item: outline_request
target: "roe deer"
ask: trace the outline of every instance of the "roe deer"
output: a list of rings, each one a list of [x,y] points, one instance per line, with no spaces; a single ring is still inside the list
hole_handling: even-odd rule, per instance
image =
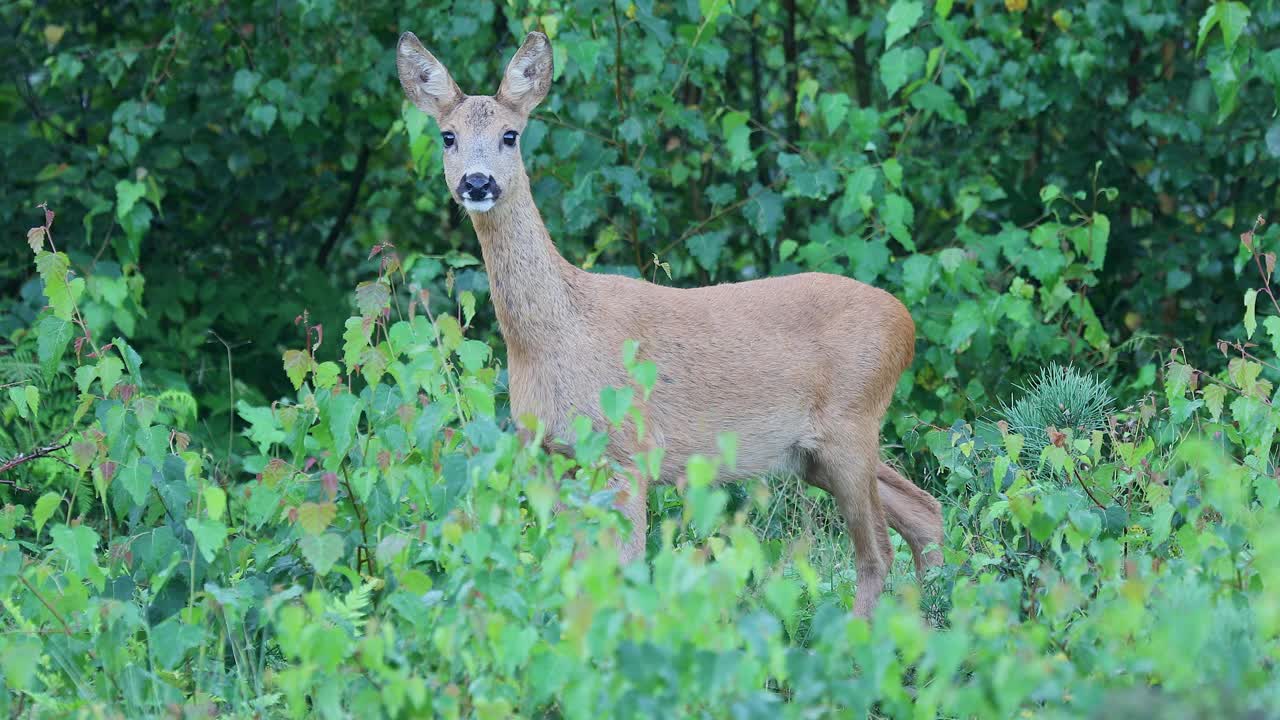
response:
[[[833,495],[853,540],[858,583],[854,613],[866,617],[876,605],[892,562],[885,518],[909,543],[920,579],[928,568],[941,563],[942,524],[939,502],[878,459],[880,426],[898,379],[914,356],[914,324],[905,307],[891,294],[843,276],[809,273],[693,289],[677,289],[615,275],[593,274],[571,265],[557,251],[534,203],[518,142],[531,111],[546,97],[552,80],[552,48],[545,34],[530,32],[510,62],[495,96],[463,95],[443,65],[408,31],[398,41],[397,70],[407,99],[435,119],[442,134],[445,177],[450,193],[468,212],[478,236],[499,328],[507,344],[511,416],[531,414],[540,420],[552,441],[571,437],[571,421],[578,413],[590,417],[599,429],[608,427],[598,400],[602,387],[632,385],[620,356],[624,339],[640,341],[639,357],[656,362],[660,376],[646,404],[647,441],[639,443],[633,430],[611,433],[609,455],[628,472],[614,479],[615,502],[632,524],[632,535],[619,545],[623,563],[644,555],[647,483],[629,458],[655,445],[664,448],[666,462],[657,483],[677,483],[691,453],[715,454],[720,431],[738,433],[738,463],[727,481],[790,469]]]

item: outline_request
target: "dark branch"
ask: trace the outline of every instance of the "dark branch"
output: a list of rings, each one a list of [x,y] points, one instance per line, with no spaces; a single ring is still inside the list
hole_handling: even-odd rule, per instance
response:
[[[319,252],[316,262],[322,267],[326,264],[329,256],[334,249],[338,240],[343,232],[356,205],[367,173],[370,150],[369,145],[363,145],[357,160],[357,164],[354,170],[349,193],[337,219]]]
[[[6,472],[18,466],[43,457],[51,457],[78,470],[64,459],[51,454],[66,448],[70,443],[63,442],[58,444],[41,447],[27,453],[21,453],[3,462],[0,466],[0,473]],[[0,484],[7,484],[25,492],[29,489],[19,486],[15,481],[0,480]]]

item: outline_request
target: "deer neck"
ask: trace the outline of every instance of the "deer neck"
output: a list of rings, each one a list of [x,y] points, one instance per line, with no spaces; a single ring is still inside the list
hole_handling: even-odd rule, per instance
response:
[[[533,201],[527,177],[522,173],[505,191],[503,200],[485,213],[469,213],[478,237],[490,285],[490,291],[501,332],[511,354],[536,355],[560,346],[580,321],[571,286],[574,276],[578,271],[558,253]]]

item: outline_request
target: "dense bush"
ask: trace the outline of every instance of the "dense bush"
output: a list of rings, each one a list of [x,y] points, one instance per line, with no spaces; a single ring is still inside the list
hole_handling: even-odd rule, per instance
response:
[[[1280,632],[1275,403],[1280,311],[1271,280],[1280,232],[1259,218],[1280,200],[1280,9],[1275,2],[1084,1],[603,2],[412,5],[313,3],[13,4],[0,9],[6,32],[0,219],[13,241],[0,250],[0,387],[0,648],[5,710],[18,717],[207,715],[737,717],[1269,716],[1280,703],[1274,667]],[[391,49],[401,29],[415,30],[469,92],[490,92],[522,32],[536,26],[553,37],[559,77],[521,142],[539,205],[562,252],[577,264],[686,286],[812,269],[851,275],[888,288],[909,304],[919,329],[918,358],[903,381],[886,431],[908,471],[947,502],[946,568],[917,588],[902,550],[894,590],[871,624],[851,619],[851,555],[825,497],[787,479],[726,489],[713,480],[734,452],[690,464],[687,487],[654,489],[648,562],[622,571],[604,534],[620,522],[603,491],[605,435],[584,433],[569,459],[518,442],[504,405],[506,377],[472,231],[441,185],[435,127],[400,98]],[[1089,422],[1044,422],[1073,407],[1091,409]]]

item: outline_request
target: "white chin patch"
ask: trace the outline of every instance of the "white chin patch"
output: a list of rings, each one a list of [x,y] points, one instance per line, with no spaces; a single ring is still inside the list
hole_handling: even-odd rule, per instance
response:
[[[495,202],[493,199],[489,198],[478,201],[464,198],[461,202],[464,208],[471,212],[477,212],[481,213],[486,212],[494,206]]]

